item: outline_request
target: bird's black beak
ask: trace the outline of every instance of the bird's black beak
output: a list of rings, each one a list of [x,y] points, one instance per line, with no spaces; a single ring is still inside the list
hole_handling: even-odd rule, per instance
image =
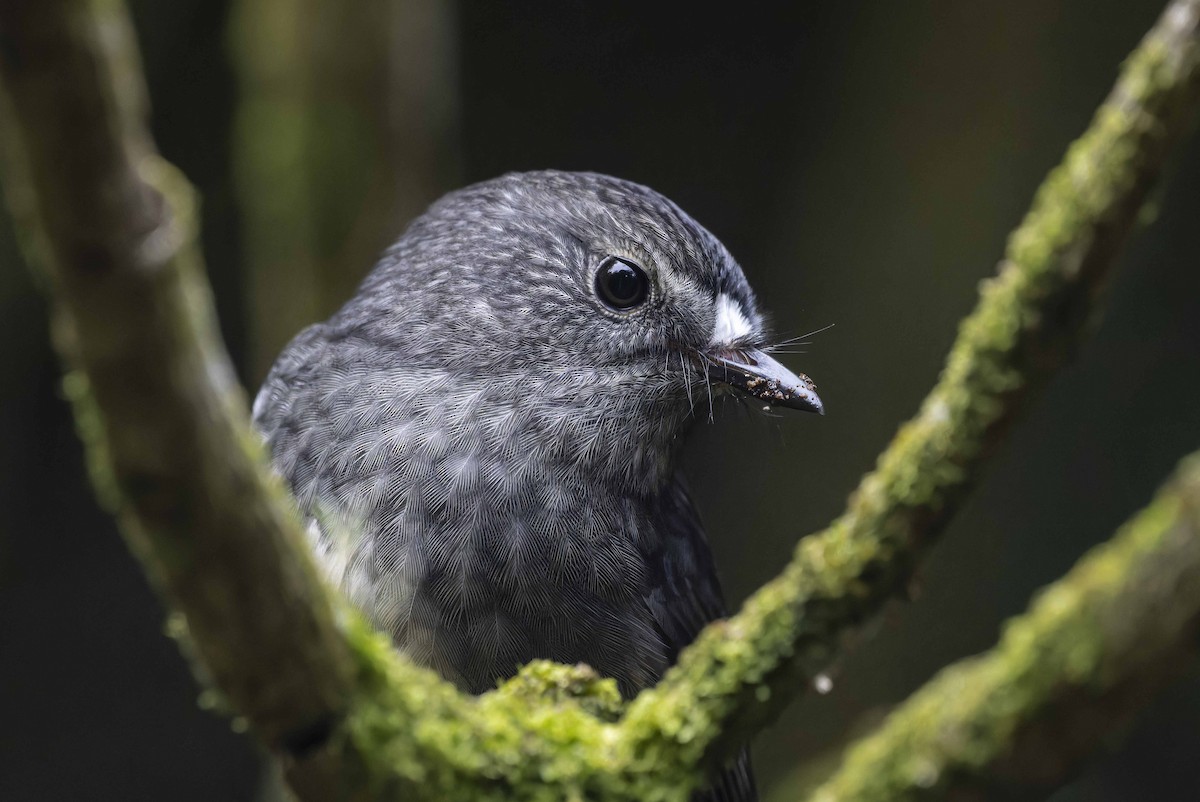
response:
[[[732,348],[709,351],[703,355],[710,379],[725,384],[766,403],[824,415],[823,405],[815,390],[815,385],[806,375],[794,373],[762,350],[751,348]]]

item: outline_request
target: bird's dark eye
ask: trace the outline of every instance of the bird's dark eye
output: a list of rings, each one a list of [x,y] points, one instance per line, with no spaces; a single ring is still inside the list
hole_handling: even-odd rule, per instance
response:
[[[597,273],[595,282],[597,294],[609,306],[618,310],[627,310],[644,302],[649,292],[649,280],[645,272],[636,264],[617,257],[608,257],[602,263]]]

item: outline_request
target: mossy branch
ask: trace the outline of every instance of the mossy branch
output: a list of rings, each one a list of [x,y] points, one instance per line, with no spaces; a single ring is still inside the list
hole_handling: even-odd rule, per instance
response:
[[[1176,1],[1128,63],[1115,92],[1041,192],[1029,217],[1013,238],[1000,276],[985,285],[980,307],[965,323],[941,381],[829,530],[802,542],[791,565],[731,620],[708,630],[659,687],[637,698],[623,717],[612,684],[580,669],[538,663],[495,692],[472,699],[407,661],[348,611],[336,610],[313,570],[288,502],[268,473],[218,337],[196,247],[191,195],[185,182],[155,155],[144,125],[144,94],[124,8],[113,0],[6,0],[0,3],[0,71],[9,112],[4,115],[9,199],[29,236],[29,253],[50,275],[57,344],[72,371],[68,383],[98,484],[122,521],[123,531],[182,622],[214,686],[262,738],[288,757],[289,781],[303,799],[684,799],[701,774],[765,721],[837,651],[840,634],[872,614],[904,585],[918,556],[936,535],[1027,395],[1078,341],[1109,268],[1174,140],[1180,135],[1197,96],[1196,0]]]
[[[1200,87],[1200,0],[1173,1],[1124,66],[1118,82],[1084,134],[1039,189],[1030,212],[1011,237],[998,276],[983,283],[978,307],[963,322],[939,381],[912,420],[906,423],[852,496],[847,511],[824,531],[802,539],[784,573],[752,596],[736,616],[705,631],[658,686],[634,700],[623,724],[648,765],[690,765],[727,756],[829,664],[845,633],[905,590],[918,559],[943,529],[1034,389],[1043,384],[1083,338],[1113,265],[1175,141],[1185,133],[1195,113]]]
[[[55,343],[70,371],[65,382],[102,500],[119,517],[123,533],[173,610],[172,628],[228,704],[273,745],[314,737],[340,719],[351,695],[352,663],[323,586],[307,556],[298,522],[281,486],[268,478],[258,438],[250,431],[246,404],[217,333],[212,303],[197,247],[194,199],[186,181],[156,155],[145,127],[146,98],[129,20],[121,3],[98,0],[6,0],[0,4],[0,68],[5,102],[6,190],[31,258],[50,282]]]
[[[811,802],[911,802],[946,799],[1030,799],[1066,780],[1112,729],[1124,723],[1154,692],[1195,660],[1200,622],[1200,452],[1187,459],[1150,505],[1125,525],[1111,541],[1093,550],[1065,577],[1041,592],[1027,613],[1009,622],[996,649],[949,667],[892,713],[877,731],[848,750],[843,766],[810,797]]]
[[[194,657],[198,673],[284,762],[289,784],[302,800],[579,798],[682,799],[687,785],[674,775],[629,775],[613,746],[619,698],[614,684],[584,668],[535,663],[502,689],[477,700],[463,695],[429,671],[415,667],[350,611],[336,606],[316,573],[287,495],[271,474],[220,341],[196,243],[194,199],[186,181],[156,155],[145,125],[146,100],[127,11],[115,0],[5,0],[0,3],[0,74],[5,190],[25,240],[28,260],[42,270],[52,302],[55,343],[68,368],[67,386],[99,494],[119,518],[124,536],[173,612],[171,630]]]

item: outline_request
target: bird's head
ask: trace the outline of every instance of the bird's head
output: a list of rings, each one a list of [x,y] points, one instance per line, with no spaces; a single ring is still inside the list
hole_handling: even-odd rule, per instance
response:
[[[764,403],[820,413],[823,407],[810,380],[774,360],[758,303],[742,271],[725,247],[676,205],[645,186],[597,174],[546,171],[508,175],[446,195],[415,221],[367,279],[357,296],[332,323],[367,341],[389,346],[396,365],[407,371],[440,371],[472,392],[518,398],[544,417],[578,429],[595,450],[612,450],[612,439],[672,440],[697,408],[708,414],[710,395],[732,389]]]
[[[546,171],[511,174],[446,195],[419,218],[369,277],[351,310],[385,339],[399,340],[410,362],[494,375],[518,372],[530,375],[611,372],[616,376],[674,384],[683,396],[711,381],[718,389],[731,388],[767,403],[821,414],[823,407],[808,377],[791,372],[768,353],[771,344],[754,294],[737,262],[717,239],[667,198],[644,186],[599,174]]]

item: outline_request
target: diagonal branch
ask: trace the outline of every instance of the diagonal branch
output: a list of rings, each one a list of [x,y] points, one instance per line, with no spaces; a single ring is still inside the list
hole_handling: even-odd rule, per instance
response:
[[[649,765],[694,764],[703,756],[718,761],[775,715],[787,700],[830,663],[844,633],[879,611],[887,600],[902,593],[921,554],[935,541],[1020,411],[1082,339],[1117,256],[1174,143],[1186,132],[1200,98],[1200,0],[1175,0],[1125,64],[1117,84],[1088,129],[1038,191],[1032,209],[1011,237],[998,276],[983,283],[979,305],[963,323],[938,383],[850,498],[848,510],[825,530],[802,540],[785,572],[752,596],[735,617],[707,629],[660,684],[633,702],[624,723],[634,751]]]
[[[400,656],[351,611],[335,607],[317,575],[285,491],[272,477],[215,326],[215,316],[195,240],[194,200],[186,181],[156,155],[145,124],[146,101],[129,20],[123,4],[109,0],[0,0],[0,92],[6,194],[25,238],[27,257],[48,279],[57,348],[70,370],[66,381],[98,491],[120,520],[122,532],[172,611],[172,627],[202,678],[285,762],[290,787],[304,800],[481,798],[576,797],[647,798],[674,778],[626,775],[609,746],[620,701],[614,684],[586,670],[539,663],[528,667],[507,687],[478,702]]]
[[[292,336],[310,322],[327,317],[357,286],[365,272],[394,237],[396,224],[417,217],[429,203],[458,183],[458,127],[454,3],[443,0],[392,0],[355,4],[351,12],[341,0],[242,0],[231,4],[231,55],[240,87],[234,130],[233,163],[242,216],[246,286],[253,315],[247,322],[249,375],[261,379]]]
[[[175,611],[172,628],[199,659],[197,667],[271,745],[316,738],[341,716],[349,697],[351,668],[347,646],[335,626],[329,599],[307,556],[292,509],[281,487],[266,478],[257,438],[250,431],[245,401],[219,339],[195,238],[194,202],[188,184],[156,155],[145,127],[146,100],[129,21],[121,3],[74,0],[6,0],[0,4],[0,70],[7,108],[2,118],[10,205],[27,234],[29,257],[43,268],[52,285],[54,340],[70,369],[66,382],[101,497],[120,519],[123,534]]]
[[[878,731],[851,747],[840,770],[811,796],[811,802],[902,802],[947,799],[1030,798],[1063,782],[1115,727],[1120,726],[1160,687],[1194,662],[1200,619],[1200,453],[1189,457],[1149,506],[1127,523],[1111,541],[1093,550],[1066,576],[1041,592],[1027,613],[1009,622],[997,648],[947,668],[892,713]]]

